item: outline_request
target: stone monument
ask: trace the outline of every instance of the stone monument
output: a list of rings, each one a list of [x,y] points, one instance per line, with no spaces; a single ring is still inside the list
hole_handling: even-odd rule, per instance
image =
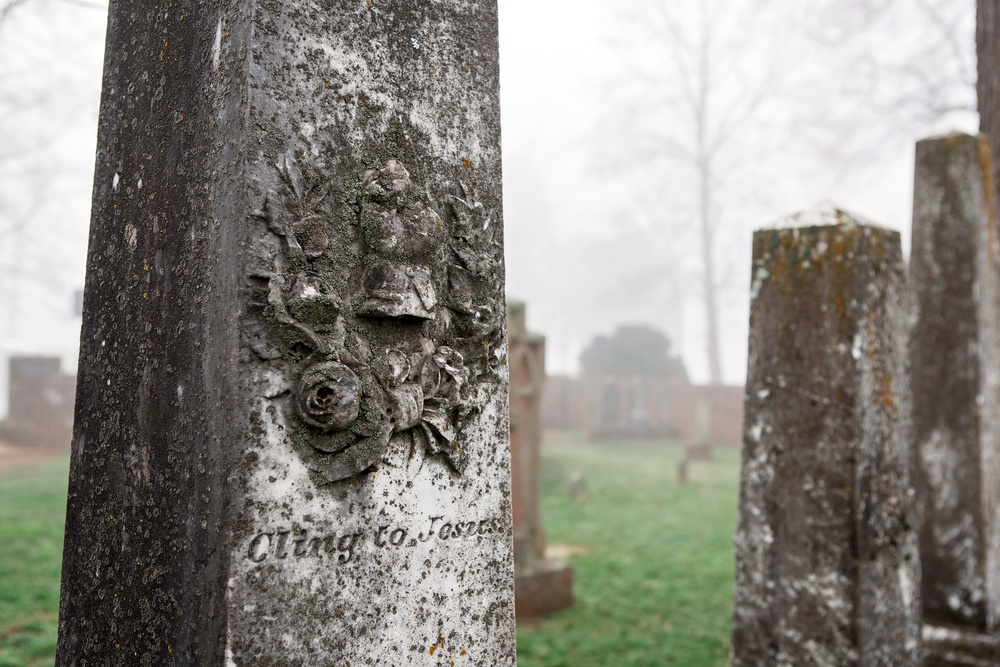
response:
[[[355,0],[204,3],[167,0],[154,5],[112,3],[109,20],[64,556],[57,665],[514,665],[514,610],[503,267],[496,3]]]
[[[713,447],[710,439],[712,418],[711,413],[711,404],[704,398],[700,398],[694,403],[693,421],[687,444],[684,449],[686,461],[711,461],[713,457]]]
[[[61,361],[58,357],[38,356],[12,356],[9,360],[8,412],[4,428],[0,430],[0,436],[16,444],[25,446],[66,448],[70,444],[72,431],[75,376],[61,372]]]
[[[905,369],[906,286],[898,233],[863,223],[839,210],[790,219],[788,228],[761,230],[754,234],[749,354],[739,516],[736,538],[736,580],[733,643],[733,666],[915,667],[920,664],[920,574],[910,478],[910,402]]]
[[[985,137],[953,135],[917,143],[911,269],[914,298],[911,343],[914,439],[917,456],[917,490],[922,512],[920,545],[923,573],[924,621],[937,624],[952,624],[987,632],[995,630],[1000,619],[1000,246],[989,147]]]
[[[512,490],[516,607],[518,619],[539,618],[571,606],[573,602],[572,588],[573,572],[567,563],[547,560],[545,556],[546,540],[541,518],[541,448],[542,444],[541,409],[545,378],[544,338],[527,330],[524,303],[511,301],[507,305],[509,345]]]

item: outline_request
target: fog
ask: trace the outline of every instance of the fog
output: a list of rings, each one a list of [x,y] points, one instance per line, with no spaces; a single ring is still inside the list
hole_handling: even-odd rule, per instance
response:
[[[711,185],[722,381],[741,384],[745,372],[751,231],[826,200],[907,234],[910,218],[913,142],[922,136],[952,129],[975,131],[972,2],[750,2],[671,3],[673,15],[665,18],[652,2],[619,3],[608,0],[500,0],[505,219],[508,297],[527,301],[529,328],[546,335],[548,372],[574,374],[582,348],[595,336],[623,323],[649,323],[667,332],[696,382],[710,380],[698,220],[697,177],[690,158],[691,119],[678,104],[686,85],[669,66],[688,39],[708,36],[717,56],[716,104],[706,118],[725,130]],[[6,410],[6,358],[12,354],[47,354],[61,356],[67,369],[74,368],[80,321],[74,310],[74,294],[83,284],[106,8],[83,0],[0,1],[0,331],[0,413]]]

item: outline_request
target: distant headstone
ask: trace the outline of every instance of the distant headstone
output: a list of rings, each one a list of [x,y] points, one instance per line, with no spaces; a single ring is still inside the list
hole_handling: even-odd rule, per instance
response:
[[[580,472],[575,472],[571,475],[570,482],[570,499],[576,502],[581,502],[587,499],[587,489],[586,480]]]
[[[792,665],[917,667],[920,663],[920,574],[910,480],[910,401],[905,372],[906,289],[899,234],[862,223],[840,210],[791,220],[796,227],[757,231],[754,236],[749,358],[739,517],[736,539],[736,585],[732,650],[734,666]]]
[[[72,297],[71,310],[73,316],[78,317],[82,316],[83,310],[83,290],[74,290]]]
[[[700,445],[707,444],[710,438],[711,422],[711,405],[707,399],[703,398],[699,398],[695,403],[694,407],[692,428],[690,438],[692,445]]]
[[[76,377],[62,372],[60,359],[56,357],[36,356],[14,356],[9,359],[8,410],[3,435],[6,440],[19,445],[47,447],[68,447],[72,436],[74,397]]]
[[[547,560],[545,556],[546,540],[541,517],[541,404],[545,382],[544,337],[529,333],[526,326],[525,305],[521,302],[510,301],[507,308],[509,350],[512,484],[514,552],[516,606],[518,619],[539,618],[572,605],[572,568],[566,563]]]
[[[677,466],[677,478],[678,484],[683,485],[689,481],[689,461],[685,458],[680,461]]]
[[[515,665],[515,634],[503,276],[497,21],[495,2],[368,1],[179,3],[111,3],[101,115],[62,581],[58,665],[182,665],[252,667],[267,665]]]
[[[914,437],[917,454],[917,491],[922,509],[921,547],[924,616],[927,622],[993,631],[1000,622],[1000,242],[989,147],[985,136],[951,135],[917,143],[911,274],[915,298],[911,342]]]

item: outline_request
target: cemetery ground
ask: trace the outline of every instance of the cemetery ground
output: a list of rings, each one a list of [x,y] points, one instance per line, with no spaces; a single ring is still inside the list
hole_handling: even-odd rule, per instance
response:
[[[67,453],[46,462],[0,468],[0,667],[33,667],[53,664],[56,646],[59,584],[69,459]]]
[[[577,435],[546,433],[542,454],[542,517],[552,558],[563,558],[567,553],[574,569],[575,607],[556,614],[534,626],[518,625],[518,667],[699,667],[726,666],[728,659],[734,575],[732,541],[737,515],[740,452],[735,448],[715,447],[713,461],[690,463],[687,485],[677,485],[677,466],[684,456],[681,445],[661,441],[625,442],[589,442]],[[575,472],[582,473],[587,485],[586,501],[570,500],[570,480]]]
[[[518,627],[518,667],[652,667],[673,666],[706,667],[725,665],[728,657],[733,578],[732,537],[736,519],[738,484],[738,450],[717,447],[714,461],[691,463],[687,485],[676,484],[677,465],[684,454],[677,442],[588,442],[581,435],[548,433],[543,450],[543,519],[552,556],[573,562],[575,606],[538,623]],[[68,458],[64,455],[47,462],[0,469],[0,667],[52,665],[55,651],[60,565]],[[572,474],[581,472],[587,484],[587,499],[573,502],[569,495]]]

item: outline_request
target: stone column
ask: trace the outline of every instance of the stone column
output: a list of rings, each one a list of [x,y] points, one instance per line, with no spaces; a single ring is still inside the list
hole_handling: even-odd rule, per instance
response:
[[[905,283],[898,233],[865,224],[838,210],[788,220],[793,227],[758,231],[754,236],[752,298],[739,520],[736,537],[736,583],[733,640],[734,666],[784,665],[838,667],[917,666],[920,658],[920,576],[910,482],[910,403],[905,366]]]
[[[527,331],[525,303],[510,301],[507,306],[509,346],[513,527],[516,601],[517,618],[522,619],[540,618],[572,605],[572,568],[566,563],[545,560],[546,540],[541,517],[541,450],[542,444],[541,405],[545,381],[544,337]]]
[[[120,0],[110,9],[65,546],[57,665],[513,665],[515,660],[506,350],[504,311],[496,8],[494,2],[236,0],[220,3],[166,0],[153,5]]]
[[[916,481],[922,512],[920,547],[923,570],[923,600],[925,621],[993,631],[1000,619],[1000,300],[1000,252],[995,198],[992,185],[990,150],[985,136],[953,135],[917,143],[911,274],[915,302],[910,346],[914,417],[914,440],[918,457]]]

